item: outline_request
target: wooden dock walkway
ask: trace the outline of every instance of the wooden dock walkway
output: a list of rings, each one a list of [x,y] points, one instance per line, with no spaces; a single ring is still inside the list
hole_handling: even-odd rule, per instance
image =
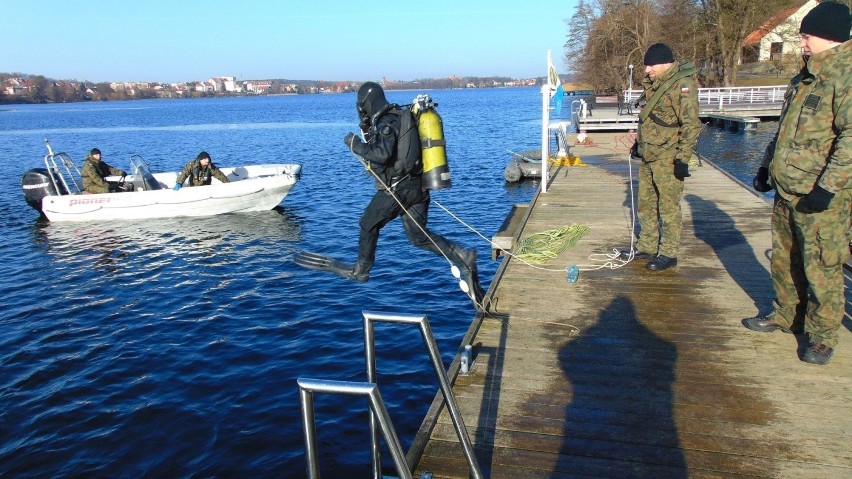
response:
[[[648,272],[640,260],[621,268],[587,271],[591,256],[630,244],[630,202],[626,153],[632,141],[619,134],[591,133],[595,145],[572,148],[590,167],[559,167],[548,192],[533,199],[522,233],[529,234],[575,223],[589,225],[590,231],[578,244],[544,266],[558,271],[538,270],[506,257],[490,287],[495,300],[492,317],[477,317],[463,342],[474,345],[474,360],[470,375],[455,377],[453,389],[485,478],[852,478],[852,328],[848,303],[839,346],[829,366],[815,366],[799,360],[808,340],[803,336],[748,331],[740,320],[771,309],[773,293],[769,276],[770,204],[709,163],[690,169],[683,200],[684,232],[678,267],[662,272]],[[435,478],[468,478],[469,468],[439,393],[408,454],[416,476],[429,470]],[[573,263],[584,269],[576,283],[568,284],[563,269]],[[458,369],[458,356],[450,368],[451,378]]]

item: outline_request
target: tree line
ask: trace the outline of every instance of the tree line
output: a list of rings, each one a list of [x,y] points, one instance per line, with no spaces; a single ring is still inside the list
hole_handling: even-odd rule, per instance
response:
[[[51,103],[97,101],[110,101],[155,98],[234,96],[249,93],[218,92],[196,91],[196,82],[187,82],[183,91],[179,94],[173,85],[150,82],[146,88],[114,89],[109,81],[96,83],[87,81],[55,80],[43,76],[17,73],[0,73],[0,85],[12,78],[25,80],[26,86],[21,94],[7,94],[4,88],[0,88],[0,104],[23,103]],[[482,88],[500,86],[525,86],[542,84],[544,77],[520,81],[505,77],[457,77],[383,82],[387,90],[416,89]],[[361,82],[338,82],[303,80],[280,80],[270,80],[274,88],[269,93],[294,93],[299,94],[329,92],[356,92]],[[284,90],[283,85],[297,85],[294,90]]]
[[[631,82],[628,65],[634,65],[632,83],[635,89],[644,75],[643,54],[651,44],[661,42],[671,46],[677,59],[694,62],[699,71],[699,82],[703,87],[733,86],[737,80],[742,58],[743,44],[746,37],[782,10],[803,5],[800,0],[580,0],[574,13],[566,22],[568,30],[565,52],[565,62],[581,81],[592,85],[596,91],[614,92],[628,88]],[[847,5],[851,0],[838,0]]]

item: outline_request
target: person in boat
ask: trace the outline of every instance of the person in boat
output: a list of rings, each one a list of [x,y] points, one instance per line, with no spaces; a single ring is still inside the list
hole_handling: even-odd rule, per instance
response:
[[[83,166],[81,173],[83,188],[86,192],[95,194],[113,192],[123,191],[117,182],[107,182],[106,176],[128,176],[125,171],[111,166],[102,160],[102,156],[101,151],[97,148],[92,148],[85,160]]]
[[[213,164],[210,155],[205,151],[201,151],[194,160],[187,163],[177,178],[176,184],[173,189],[176,191],[180,189],[187,178],[190,178],[190,186],[195,186],[210,185],[213,177],[224,183],[230,182],[226,175]]]
[[[852,98],[849,93],[852,86],[852,15],[845,3],[821,2],[804,16],[800,24],[800,44],[804,57],[804,65],[788,86],[776,135],[769,143],[752,184],[757,191],[766,192],[776,189],[771,220],[772,246],[770,269],[775,298],[773,310],[768,314],[745,319],[744,326],[758,332],[806,333],[809,345],[802,357],[802,361],[820,365],[828,364],[839,341],[845,309],[844,265],[849,255],[852,188]]]
[[[365,160],[369,168],[376,177],[376,192],[364,211],[359,223],[360,231],[357,262],[351,269],[337,273],[350,279],[366,282],[374,262],[379,235],[381,228],[397,217],[401,217],[405,233],[413,245],[439,255],[444,255],[465,273],[470,296],[476,307],[480,307],[483,294],[478,278],[477,255],[475,249],[467,249],[431,231],[427,227],[430,192],[422,186],[422,166],[412,169],[405,165],[422,164],[412,160],[406,155],[422,155],[417,127],[402,133],[400,111],[410,115],[408,110],[389,104],[380,85],[373,82],[366,82],[359,88],[356,105],[365,142],[352,132],[346,135],[343,141],[353,153]],[[402,144],[415,145],[400,152]],[[404,143],[402,135],[411,135]]]
[[[646,77],[642,84],[647,102],[639,114],[638,139],[631,152],[632,157],[640,159],[638,199],[638,218],[641,229],[635,249],[622,251],[620,257],[625,260],[647,259],[646,269],[653,271],[663,271],[676,265],[682,234],[682,222],[681,199],[683,195],[685,178],[690,176],[689,167],[702,127],[698,114],[698,101],[695,77],[696,69],[690,62],[676,61],[670,47],[658,42],[648,48],[643,59]]]

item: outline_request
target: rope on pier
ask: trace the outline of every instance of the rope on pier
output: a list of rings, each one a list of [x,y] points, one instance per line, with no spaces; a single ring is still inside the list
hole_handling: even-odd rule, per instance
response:
[[[556,258],[560,253],[573,246],[589,231],[589,226],[575,224],[532,234],[521,239],[518,243],[517,249],[513,256],[525,262],[537,264],[542,264],[549,260]]]

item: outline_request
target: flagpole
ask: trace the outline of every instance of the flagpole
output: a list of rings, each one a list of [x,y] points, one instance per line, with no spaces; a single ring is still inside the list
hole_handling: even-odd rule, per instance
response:
[[[551,55],[551,50],[547,50],[547,81],[542,87],[541,93],[542,95],[542,121],[541,144],[541,192],[546,194],[549,175],[549,166],[548,162],[549,154],[549,139],[548,135],[549,131],[549,109],[551,85],[550,75]]]

